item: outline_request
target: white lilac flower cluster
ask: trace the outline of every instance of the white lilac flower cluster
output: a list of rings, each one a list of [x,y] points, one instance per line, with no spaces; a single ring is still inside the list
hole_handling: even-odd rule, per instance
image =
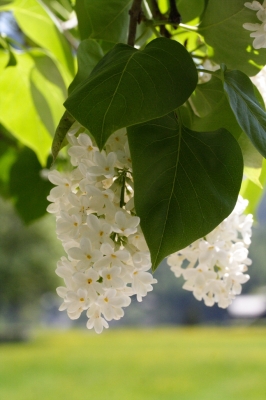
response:
[[[67,257],[62,257],[57,266],[56,273],[64,280],[65,286],[57,288],[57,293],[64,300],[59,309],[67,311],[68,316],[72,319],[78,319],[84,310],[88,316],[87,329],[94,328],[97,333],[101,333],[104,328],[108,328],[108,321],[120,319],[124,314],[123,308],[129,306],[132,295],[136,295],[138,301],[142,301],[142,297],[152,290],[152,284],[157,282],[148,271],[151,267],[150,254],[139,224],[141,220],[134,214],[134,194],[132,176],[132,169],[127,138],[125,129],[116,132],[109,138],[104,151],[100,152],[86,133],[75,134],[78,128],[67,135],[70,146],[68,152],[70,156],[72,167],[70,172],[62,173],[55,170],[50,172],[48,176],[50,181],[56,186],[51,190],[48,200],[53,203],[48,206],[48,212],[56,214],[56,234],[62,242]]]
[[[250,34],[250,37],[255,38],[253,42],[253,46],[255,49],[266,48],[266,0],[264,0],[263,4],[262,4],[258,1],[253,1],[252,3],[248,2],[244,3],[245,7],[246,7],[254,11],[257,11],[256,15],[258,19],[262,23],[244,23],[243,25],[244,29],[246,29],[250,31],[254,31]]]
[[[217,302],[219,307],[224,308],[228,307],[237,294],[241,293],[242,287],[241,285],[249,280],[249,275],[245,274],[247,267],[252,262],[248,257],[248,248],[251,242],[251,230],[253,219],[252,214],[242,215],[247,206],[248,201],[239,196],[237,203],[232,213],[219,225],[211,232],[203,238],[196,241],[184,249],[169,256],[167,262],[176,276],[177,277],[183,276],[186,282],[184,283],[183,288],[192,292],[197,300],[203,300],[207,306],[212,306]]]

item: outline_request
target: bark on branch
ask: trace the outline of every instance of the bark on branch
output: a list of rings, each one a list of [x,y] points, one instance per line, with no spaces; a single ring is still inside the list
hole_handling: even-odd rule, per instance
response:
[[[132,6],[129,12],[130,18],[129,30],[128,37],[128,45],[133,46],[134,48],[136,34],[137,26],[140,22],[141,21],[142,13],[141,6],[142,0],[133,0]]]

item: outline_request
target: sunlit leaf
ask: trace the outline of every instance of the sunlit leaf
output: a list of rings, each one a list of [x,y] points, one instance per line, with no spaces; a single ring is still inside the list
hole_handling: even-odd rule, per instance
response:
[[[49,153],[52,139],[45,125],[41,120],[37,113],[31,94],[30,81],[30,77],[32,72],[35,67],[34,59],[28,54],[15,54],[18,62],[16,66],[6,68],[0,75],[0,121],[16,138],[36,152],[40,161],[44,166],[47,156]]]
[[[248,138],[243,132],[238,139],[238,143],[241,149],[243,156],[245,169],[244,167],[244,175],[250,180],[261,188],[262,186],[260,180],[261,170],[262,168],[263,158],[261,155],[252,144]]]
[[[50,52],[58,66],[66,83],[69,84],[73,77],[74,73],[74,64],[70,46],[61,32],[58,24],[55,19],[51,14],[48,8],[42,3],[36,0],[14,0],[13,2],[7,5],[3,5],[0,10],[11,10],[18,24],[22,30],[32,41]]]
[[[263,187],[265,186],[266,180],[266,161],[264,158],[262,168],[259,180],[261,184],[261,187],[260,187],[248,179],[245,179],[242,184],[240,193],[243,197],[249,201],[248,208],[244,211],[247,213],[252,213],[256,219],[257,209],[262,199],[263,193],[264,195],[264,191]]]

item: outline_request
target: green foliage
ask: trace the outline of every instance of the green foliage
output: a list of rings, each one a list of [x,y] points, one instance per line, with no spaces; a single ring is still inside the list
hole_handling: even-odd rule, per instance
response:
[[[24,144],[32,148],[36,153],[43,165],[44,164],[50,149],[51,142],[50,135],[40,118],[36,118],[36,110],[30,90],[30,83],[31,73],[35,67],[34,58],[28,53],[16,54],[17,63],[16,66],[8,67],[1,73],[0,80],[0,92],[6,95],[0,97],[0,108],[1,110],[0,121],[8,130],[12,132],[14,136]],[[12,107],[12,103],[17,108]],[[16,117],[14,119],[14,113]]]
[[[82,0],[76,2],[76,9],[77,15],[81,28],[81,35],[82,39],[101,39],[115,43],[119,42],[126,43],[127,37],[129,18],[129,12],[132,1],[130,0]]]
[[[128,128],[128,135],[133,163],[135,190],[135,205],[137,213],[141,219],[141,226],[150,250],[154,269],[168,255],[179,249],[183,248],[212,230],[225,218],[230,214],[236,202],[242,179],[242,156],[241,151],[235,139],[224,129],[215,132],[201,133],[192,131],[178,123],[176,117],[172,114],[162,118]]]
[[[82,82],[87,78],[88,78],[90,74],[94,68],[103,57],[104,53],[101,47],[97,41],[90,39],[84,39],[80,44],[77,51],[78,69],[77,73],[74,79],[70,85],[68,89],[69,95],[73,91],[78,84]]]
[[[25,147],[20,150],[17,158],[10,170],[10,194],[14,199],[15,206],[18,212],[24,221],[28,223],[40,217],[44,214],[48,204],[47,197],[53,185],[45,178],[40,176],[42,168],[34,152]]]
[[[7,5],[2,6],[2,10],[9,10],[13,11],[16,20],[23,32],[35,43],[44,49],[48,50],[53,59],[57,64],[64,78],[66,83],[69,83],[74,73],[74,66],[72,54],[66,40],[58,28],[53,17],[50,15],[49,10],[36,0],[15,0]]]
[[[142,12],[137,15],[136,47],[127,45],[130,19],[133,22],[132,0],[78,0],[73,8],[70,1],[13,0],[1,2],[0,12],[11,12],[20,30],[20,43],[5,35],[0,36],[0,124],[2,142],[0,146],[0,194],[14,201],[21,216],[26,222],[45,214],[46,200],[38,201],[33,187],[39,188],[38,193],[45,198],[49,186],[40,177],[40,169],[46,166],[51,147],[55,160],[63,144],[66,133],[76,120],[88,130],[100,149],[104,149],[106,141],[113,132],[124,127],[128,129],[135,184],[136,210],[152,254],[154,268],[163,257],[207,233],[223,220],[231,211],[237,198],[243,171],[247,179],[242,186],[242,192],[250,201],[250,210],[254,211],[263,192],[265,169],[262,157],[266,156],[266,120],[263,99],[248,77],[257,73],[265,62],[266,49],[254,50],[249,31],[243,28],[244,23],[258,23],[256,12],[245,7],[245,0],[177,0],[176,4],[184,22],[192,25],[179,25],[173,18],[173,2],[159,0],[157,9],[152,1],[142,2]],[[169,114],[179,113],[179,125]],[[79,68],[75,76],[76,63]],[[75,26],[75,13],[78,22]]]
[[[189,127],[196,131],[210,131],[222,128],[228,129],[235,138],[238,138],[242,131],[232,111],[222,84],[221,80],[215,76],[213,76],[208,82],[198,85],[190,99],[190,103],[192,107],[191,119]]]
[[[203,13],[205,6],[205,0],[178,0],[176,1],[178,9],[178,10],[182,17],[182,22],[186,23],[189,22],[198,17]]]
[[[248,77],[243,72],[234,70],[233,71],[229,71],[224,68],[222,70],[223,74],[224,88],[228,96],[231,107],[242,130],[246,133],[253,144],[262,155],[266,158],[266,112],[261,107],[255,96],[252,83]]]
[[[252,38],[249,37],[250,32],[246,30],[242,27],[245,22],[255,23],[259,22],[254,11],[249,9],[244,6],[245,0],[225,0],[221,1],[217,0],[209,0],[201,21],[198,32],[202,35],[207,44],[211,46],[210,57],[218,64],[225,63],[229,69],[238,69],[251,76],[259,72],[260,68],[265,65],[266,49],[254,50],[252,47]]]
[[[65,107],[76,119],[92,133],[98,145],[102,149],[110,134],[122,127],[144,122],[165,115],[185,102],[196,87],[197,79],[196,69],[189,55],[183,46],[174,41],[170,41],[163,38],[158,38],[148,44],[144,51],[139,51],[129,46],[120,44],[115,46],[100,62],[94,69],[89,77],[72,92],[65,103]]]

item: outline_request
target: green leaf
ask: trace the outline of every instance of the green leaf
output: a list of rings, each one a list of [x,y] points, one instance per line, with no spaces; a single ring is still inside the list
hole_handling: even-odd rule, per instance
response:
[[[5,49],[8,54],[8,59],[6,63],[7,64],[3,66],[5,67],[12,66],[16,65],[16,59],[12,50],[9,44],[8,39],[7,37],[2,37],[0,34],[0,46],[1,46]],[[1,69],[1,64],[2,64],[0,59],[0,71]],[[1,59],[1,54],[0,57]]]
[[[183,126],[179,125],[173,113],[161,118],[128,128],[128,136],[133,166],[135,195],[134,195],[136,211],[141,220],[141,226],[151,253],[153,269],[157,267],[161,260],[168,255],[185,247],[197,239],[202,237],[212,230],[225,218],[229,215],[235,205],[241,184],[243,168],[242,154],[237,142],[230,133],[223,129],[213,132],[194,132]]]
[[[87,12],[88,38],[95,39],[101,39],[115,43],[119,42],[123,43],[127,42],[129,19],[129,11],[132,5],[132,0],[84,0],[85,9]]]
[[[91,31],[90,26],[88,23],[88,18],[87,13],[85,7],[85,0],[77,0],[75,4],[75,11],[77,16],[78,22],[78,28],[80,36],[80,38],[82,41],[86,39],[90,36]]]
[[[71,52],[71,49],[65,38],[60,31],[55,19],[51,14],[48,8],[46,7],[40,2],[36,0],[16,0],[8,5],[3,5],[0,9],[13,11],[14,16],[19,26],[26,35],[37,44],[50,52],[62,75],[66,83],[69,84],[73,77],[74,73],[74,67],[73,56]]]
[[[4,51],[1,48],[0,53],[0,72],[5,69],[8,63],[9,59],[9,57],[8,52]]]
[[[253,23],[259,23],[255,11],[251,10],[244,6],[245,0],[209,0],[199,28],[198,33],[203,36],[207,44],[212,47],[212,58],[218,64],[225,63],[231,69],[238,69],[251,76],[257,74],[262,66],[264,66],[266,57],[266,49],[254,50],[252,46],[253,38],[249,37],[251,32],[243,28],[243,24],[248,22]]]
[[[179,13],[181,14],[183,24],[193,20],[194,18],[199,17],[202,13],[204,9],[205,5],[205,0],[176,0],[177,5]]]
[[[75,120],[66,110],[61,118],[56,130],[53,140],[52,146],[52,150],[53,162],[55,161],[59,152],[62,147],[65,137],[67,133],[75,121]]]
[[[31,74],[35,66],[34,60],[28,53],[16,53],[17,65],[6,68],[0,75],[0,121],[16,138],[36,152],[41,164],[45,165],[47,156],[49,153],[52,139],[45,125],[41,120],[37,113],[31,94],[31,84],[30,80]]]
[[[264,193],[264,192],[263,188],[266,182],[266,161],[264,158],[262,168],[259,180],[261,184],[261,186],[260,187],[249,179],[245,179],[242,184],[240,193],[243,197],[249,201],[248,207],[245,211],[246,213],[250,213],[254,215],[255,219],[256,217],[256,212],[261,200]]]
[[[190,98],[190,102],[193,112],[191,115],[190,129],[197,131],[213,131],[222,128],[226,129],[236,138],[238,138],[242,131],[229,104],[228,99],[224,90],[223,85],[220,79],[214,76],[208,82],[198,85],[195,91]]]
[[[100,149],[102,148],[111,133],[123,127],[132,125],[165,115],[184,103],[196,87],[197,79],[197,74],[195,66],[190,56],[184,47],[178,43],[164,38],[158,38],[149,43],[142,52],[128,45],[118,44],[102,59],[92,72],[90,76],[73,91],[65,103],[67,110],[84,126],[92,133]]]
[[[59,71],[53,60],[45,54],[36,49],[36,50],[29,52],[34,61],[35,65],[30,74],[30,89],[33,102],[36,110],[42,122],[51,136],[53,136],[59,121],[64,111],[63,103],[67,95],[66,87]]]
[[[252,144],[248,138],[243,132],[238,139],[238,143],[241,149],[243,156],[245,169],[244,167],[244,175],[250,180],[261,188],[262,188],[261,182],[260,182],[259,178],[260,178],[263,160],[263,158],[261,155]]]
[[[104,55],[103,51],[100,45],[94,40],[90,39],[86,39],[81,42],[78,48],[77,53],[78,67],[78,71],[73,81],[70,85],[68,90],[69,94],[75,89],[77,85],[86,79]]]
[[[17,157],[17,150],[16,148],[11,141],[2,134],[2,130],[0,126],[1,131],[0,150],[0,192],[1,196],[6,198],[10,197],[9,188],[9,178],[10,170],[15,161]]]
[[[258,151],[266,158],[266,112],[261,107],[254,93],[252,82],[250,80],[243,72],[235,70],[231,71],[223,70],[224,88],[228,96],[230,105],[240,126],[249,138]]]
[[[14,199],[16,209],[26,224],[42,216],[46,213],[46,209],[48,205],[47,197],[53,185],[46,179],[42,178],[40,174],[42,167],[33,151],[26,147],[21,150],[18,156],[18,158],[11,168],[10,175],[10,192]]]

